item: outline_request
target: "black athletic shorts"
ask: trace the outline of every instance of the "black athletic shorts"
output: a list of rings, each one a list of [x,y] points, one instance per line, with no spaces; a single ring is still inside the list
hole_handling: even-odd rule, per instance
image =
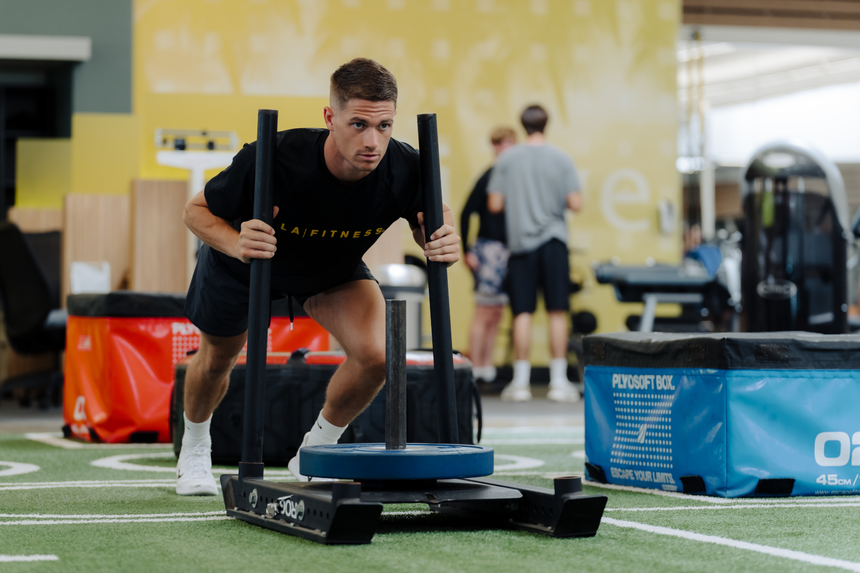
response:
[[[246,331],[248,327],[249,286],[226,271],[209,252],[204,252],[211,247],[204,244],[201,248],[197,263],[185,301],[184,313],[187,318],[204,333],[212,336],[229,337],[238,335]],[[315,292],[292,294],[293,303],[302,306],[307,299],[326,290],[352,281],[368,279],[376,280],[362,261],[350,277],[341,282]],[[270,301],[288,297],[288,293],[271,290]]]
[[[538,289],[543,292],[546,309],[550,311],[569,310],[570,284],[569,258],[567,246],[557,239],[552,239],[534,251],[519,255],[511,255],[508,265],[508,273],[510,304],[513,316],[523,313],[534,313],[536,309]]]

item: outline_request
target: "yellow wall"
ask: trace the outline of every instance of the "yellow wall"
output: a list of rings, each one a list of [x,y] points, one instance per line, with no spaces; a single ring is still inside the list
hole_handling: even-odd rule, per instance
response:
[[[585,210],[570,219],[573,271],[586,279],[586,289],[574,298],[574,307],[596,312],[602,331],[624,329],[623,319],[635,309],[617,304],[611,289],[595,284],[588,264],[618,256],[623,263],[642,263],[648,256],[667,263],[680,258],[680,233],[662,237],[657,230],[657,202],[663,198],[680,205],[680,188],[675,166],[675,40],[680,12],[678,0],[240,0],[137,0],[135,4],[134,109],[140,117],[140,160],[142,176],[184,178],[182,171],[155,166],[153,135],[157,126],[237,131],[244,142],[255,137],[256,109],[269,106],[280,110],[280,127],[320,126],[331,71],[357,55],[376,59],[392,70],[401,86],[395,137],[417,145],[416,113],[438,113],[444,197],[458,214],[476,178],[492,161],[487,134],[498,123],[516,125],[522,107],[536,101],[550,111],[549,140],[572,154],[584,179]],[[470,274],[462,264],[449,270],[454,346],[465,350],[472,307]],[[536,320],[534,363],[546,362],[545,321]],[[413,244],[407,252],[419,254]]]
[[[327,104],[327,98],[315,97],[253,96],[229,95],[205,95],[146,93],[137,98],[139,113],[142,119],[141,142],[140,151],[141,175],[146,178],[169,179],[188,179],[187,170],[157,165],[156,160],[155,130],[161,128],[232,131],[237,133],[240,144],[255,140],[257,113],[259,109],[278,109],[278,125],[281,130],[296,127],[325,127],[322,118],[322,107]],[[219,170],[206,171],[207,178],[214,176]]]
[[[73,162],[72,181],[72,193],[129,194],[131,181],[140,171],[139,153],[140,137],[139,120],[136,115],[122,114],[86,114],[78,113],[72,117],[72,158]]]
[[[32,208],[62,208],[64,196],[69,193],[125,194],[129,192],[131,180],[139,175],[140,167],[140,133],[138,117],[130,114],[85,114],[80,113],[72,115],[72,137],[68,139],[19,139],[17,145],[16,170],[16,206]]]
[[[17,142],[16,163],[16,206],[24,208],[35,208],[58,209],[62,208],[62,197],[72,189],[72,140],[66,139],[19,138]]]

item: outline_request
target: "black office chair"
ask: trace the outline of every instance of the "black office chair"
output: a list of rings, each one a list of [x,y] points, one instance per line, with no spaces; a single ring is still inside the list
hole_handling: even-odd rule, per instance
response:
[[[0,222],[0,297],[7,337],[12,348],[20,354],[35,354],[47,352],[61,352],[65,347],[65,337],[67,313],[59,307],[59,250],[60,232],[55,232],[24,235],[17,226],[9,222]],[[5,381],[0,388],[4,396],[10,395],[15,388],[34,388],[43,390],[39,405],[44,407],[60,404],[63,379],[62,371],[52,370],[19,376]],[[47,262],[50,269],[47,273],[38,255]]]

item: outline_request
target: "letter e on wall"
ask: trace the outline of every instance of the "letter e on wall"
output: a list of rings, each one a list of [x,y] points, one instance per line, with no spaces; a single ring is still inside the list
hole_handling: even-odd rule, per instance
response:
[[[600,197],[601,211],[608,222],[617,229],[627,231],[644,231],[650,229],[651,221],[649,217],[630,219],[619,213],[618,207],[624,205],[648,205],[651,199],[649,185],[644,176],[637,170],[625,168],[614,171],[605,179],[601,188]],[[650,209],[635,209],[640,213],[650,213]]]

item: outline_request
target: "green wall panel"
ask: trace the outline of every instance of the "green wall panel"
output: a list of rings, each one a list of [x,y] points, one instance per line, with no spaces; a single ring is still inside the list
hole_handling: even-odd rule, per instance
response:
[[[89,61],[74,65],[73,73],[72,113],[131,113],[132,101],[132,0],[0,0],[0,34],[87,36],[92,39],[92,57]]]

